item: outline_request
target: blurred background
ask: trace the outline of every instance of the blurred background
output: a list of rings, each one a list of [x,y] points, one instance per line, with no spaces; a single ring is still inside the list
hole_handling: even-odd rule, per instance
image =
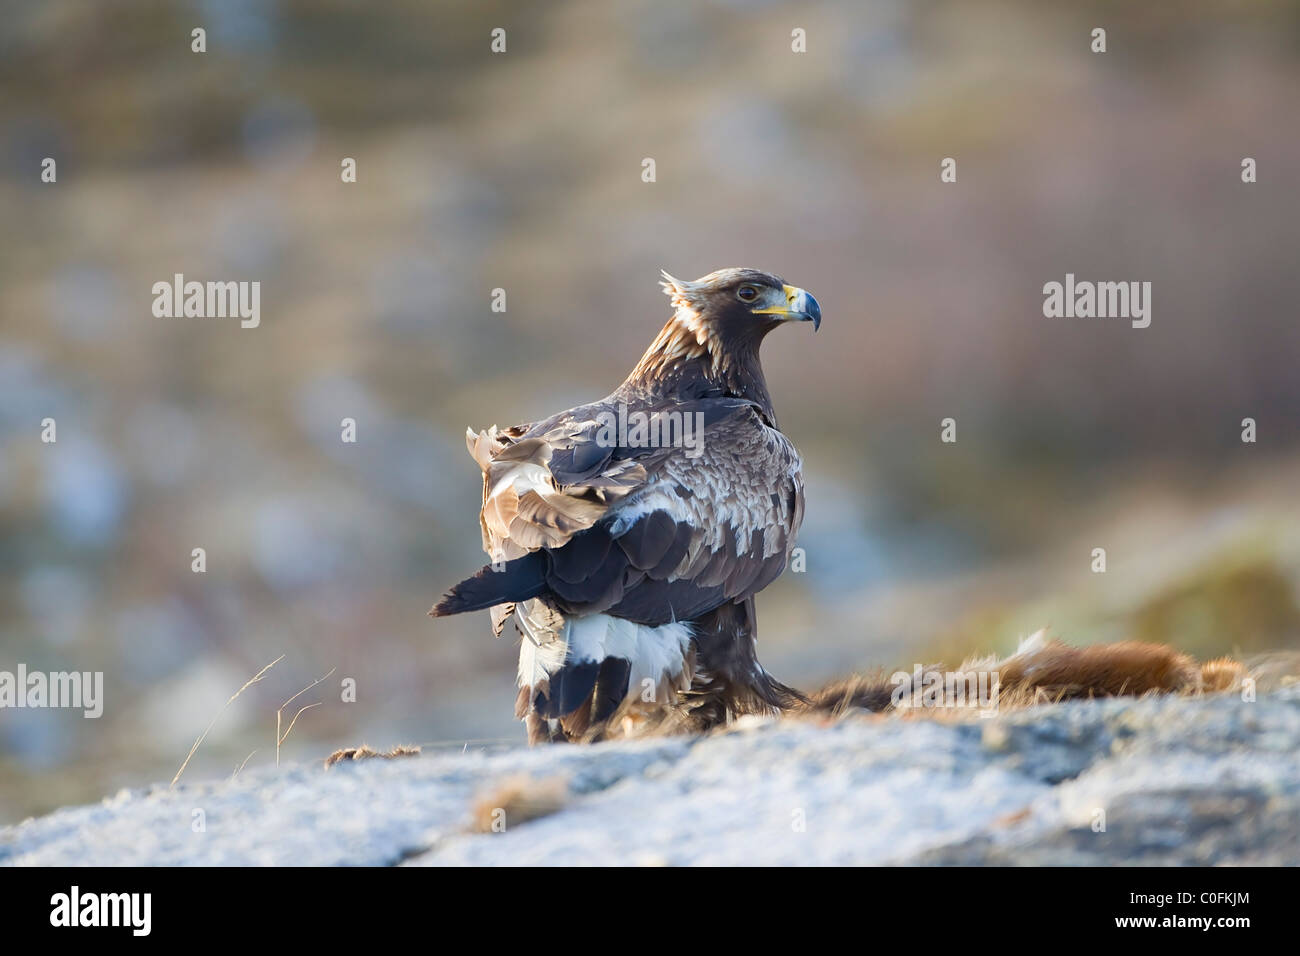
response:
[[[846,671],[1005,651],[1042,624],[1076,643],[1142,637],[1211,655],[1300,645],[1300,284],[1295,223],[1300,219],[1300,7],[1293,3],[835,2],[369,2],[269,0],[151,3],[8,0],[0,27],[0,669],[104,671],[106,704],[99,721],[58,710],[0,710],[0,823],[173,775],[198,734],[215,719],[184,780],[275,762],[275,710],[322,674],[280,757],[303,761],[358,742],[462,748],[524,741],[512,714],[515,645],[492,639],[486,614],[433,622],[424,613],[446,587],[479,566],[478,470],[463,448],[465,426],[508,425],[608,394],[668,317],[657,270],[691,278],[730,264],[773,270],[821,299],[824,327],[778,330],[764,359],[782,424],[805,455],[807,572],[786,575],[759,598],[763,661],[780,678],[804,687]],[[1044,318],[1042,286],[1066,276],[1152,282],[1152,322]],[[152,316],[153,282],[186,279],[261,281],[261,324]],[[223,712],[229,695],[280,654],[285,658]],[[489,53],[492,28],[507,29],[507,53]],[[42,158],[57,158],[57,184],[40,182]],[[942,158],[957,159],[958,182],[939,182]],[[1242,184],[1242,157],[1258,161],[1258,184]],[[1089,52],[1095,26],[1107,29],[1108,53]],[[1258,443],[1242,444],[1242,418],[1257,419]],[[342,158],[357,159],[357,183],[340,182]],[[207,53],[191,53],[191,29],[207,29]],[[957,419],[957,443],[939,442],[944,417]],[[791,53],[792,29],[807,30],[807,54]],[[340,441],[342,418],[357,420],[356,444]],[[507,312],[490,311],[492,289],[507,289]],[[207,573],[191,572],[193,548],[207,550]],[[57,420],[57,443],[40,442],[45,417]],[[1091,572],[1095,547],[1107,549],[1107,573]],[[341,679],[356,680],[356,703],[341,701]],[[657,182],[641,181],[643,158],[656,160]]]

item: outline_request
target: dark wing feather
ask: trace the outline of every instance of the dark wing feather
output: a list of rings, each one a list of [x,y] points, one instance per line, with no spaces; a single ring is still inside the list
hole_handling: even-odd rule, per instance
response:
[[[736,399],[703,399],[674,406],[676,410],[702,413],[705,426],[699,448],[601,448],[601,457],[582,445],[597,440],[589,425],[602,406],[588,406],[534,427],[489,459],[485,473],[484,542],[515,557],[505,564],[505,575],[530,596],[542,594],[567,613],[606,612],[652,626],[693,618],[730,601],[741,601],[767,585],[784,569],[802,518],[803,496],[799,457],[786,437],[766,423],[754,403]],[[472,609],[454,590],[436,611],[447,614]],[[500,602],[524,599],[495,589]],[[470,439],[480,447],[493,436],[487,432]],[[561,484],[553,468],[566,478],[577,478],[578,484]],[[602,471],[590,473],[591,462],[600,460]],[[542,563],[523,559],[540,555]]]

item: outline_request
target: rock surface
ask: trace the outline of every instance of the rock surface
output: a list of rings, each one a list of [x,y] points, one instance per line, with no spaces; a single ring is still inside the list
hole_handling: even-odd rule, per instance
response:
[[[318,764],[246,772],[234,780],[121,792],[97,805],[69,808],[0,831],[0,863],[12,865],[94,865],[797,864],[1300,864],[1300,687],[1291,687],[1248,703],[1233,696],[1075,702],[956,722],[861,716],[830,725],[757,720],[717,736],[484,752],[469,751],[343,764],[326,771]],[[503,797],[505,783],[520,780],[525,803],[530,786],[553,793],[562,779],[569,793],[560,808],[528,821]],[[490,820],[496,796],[504,801],[504,832],[474,832],[475,811]]]

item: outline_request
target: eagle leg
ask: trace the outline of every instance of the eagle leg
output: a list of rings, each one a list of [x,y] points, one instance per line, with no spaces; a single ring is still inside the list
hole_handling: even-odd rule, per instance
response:
[[[806,698],[798,691],[772,678],[758,661],[756,649],[756,615],[753,596],[742,602],[725,604],[693,622],[698,663],[690,691],[684,703],[692,729],[703,731],[747,714],[777,714],[806,704]]]

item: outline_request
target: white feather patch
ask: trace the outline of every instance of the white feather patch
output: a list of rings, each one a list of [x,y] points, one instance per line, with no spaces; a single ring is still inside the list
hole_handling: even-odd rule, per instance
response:
[[[682,672],[693,631],[691,623],[679,622],[653,627],[603,614],[590,615],[566,619],[561,633],[547,632],[539,633],[527,612],[519,614],[524,635],[521,645],[519,668],[520,686],[533,686],[540,681],[547,680],[568,661],[601,661],[608,657],[623,658],[631,663],[626,693],[639,693],[643,681],[649,679],[655,687],[665,678],[677,678]],[[542,643],[534,643],[537,636]]]

